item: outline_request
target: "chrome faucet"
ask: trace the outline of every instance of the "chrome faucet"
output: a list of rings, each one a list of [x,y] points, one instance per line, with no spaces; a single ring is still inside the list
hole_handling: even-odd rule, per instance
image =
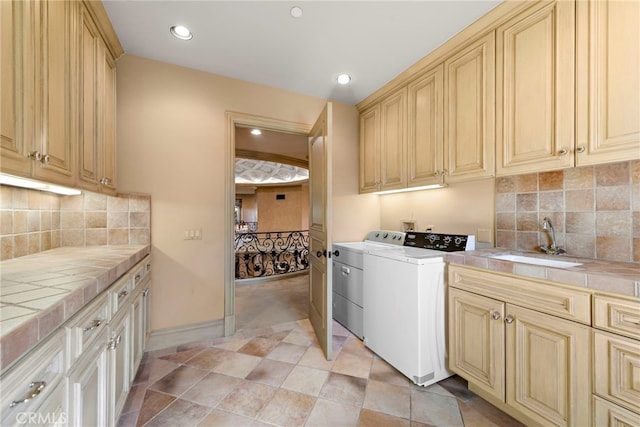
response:
[[[555,231],[552,224],[550,219],[546,216],[541,224],[542,229],[548,231],[550,230],[551,240],[551,246],[544,245],[540,246],[540,250],[548,255],[560,255],[565,253],[565,250],[556,246]]]

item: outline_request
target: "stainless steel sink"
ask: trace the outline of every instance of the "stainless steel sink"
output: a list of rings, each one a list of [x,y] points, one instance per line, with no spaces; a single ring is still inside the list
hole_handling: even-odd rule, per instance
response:
[[[510,261],[520,263],[524,263],[528,264],[544,266],[548,267],[565,268],[575,267],[583,264],[581,263],[571,262],[567,261],[563,261],[552,259],[509,254],[500,254],[491,256],[490,258]]]

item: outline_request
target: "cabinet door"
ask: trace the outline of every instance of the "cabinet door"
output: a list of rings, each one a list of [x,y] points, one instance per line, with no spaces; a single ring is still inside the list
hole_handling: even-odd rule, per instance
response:
[[[443,183],[444,178],[443,169],[443,158],[444,136],[443,132],[444,120],[444,109],[443,98],[444,82],[443,77],[444,69],[442,64],[428,71],[418,80],[410,84],[408,88],[408,151],[407,162],[409,187]]]
[[[151,293],[150,282],[146,288],[143,292],[143,319],[144,325],[143,329],[145,334],[143,346],[145,347],[149,340],[151,331]]]
[[[89,351],[78,361],[74,370],[69,376],[70,397],[69,408],[69,425],[76,426],[92,426],[99,427],[107,425],[107,399],[108,385],[107,381],[108,365],[108,356],[107,339],[108,335],[105,331],[99,335]]]
[[[101,159],[99,151],[99,129],[100,121],[98,103],[103,101],[99,91],[99,47],[101,42],[99,33],[84,4],[79,15],[80,19],[79,26],[80,31],[79,44],[79,66],[80,70],[79,79],[79,124],[80,128],[79,133],[80,137],[79,146],[79,186],[97,192],[99,185],[99,163]]]
[[[381,190],[389,190],[402,188],[406,187],[405,152],[406,154],[406,114],[407,90],[406,87],[391,95],[381,102],[380,109],[380,166]]]
[[[34,51],[32,34],[33,22],[33,2],[16,0],[0,2],[0,44],[0,92],[1,96],[0,119],[0,151],[2,158],[0,168],[3,172],[23,176],[30,176],[32,162],[27,156],[31,149],[33,142],[32,117],[32,104],[29,103],[32,98],[27,95],[33,91],[35,79],[28,79],[32,74],[32,69],[26,69],[33,66]]]
[[[495,126],[494,122],[495,108],[495,39],[493,31],[485,36],[460,49],[445,61],[445,166],[447,170],[446,180],[452,182],[494,176],[495,172]]]
[[[376,105],[360,114],[359,135],[359,173],[360,193],[379,191],[380,181],[380,106]]]
[[[507,386],[506,403],[531,419],[542,425],[573,426],[589,426],[591,407],[591,347],[590,330],[588,326],[568,321],[513,305],[507,305],[506,321],[506,368]]]
[[[101,63],[103,79],[101,110],[102,123],[101,136],[101,151],[100,151],[102,163],[100,183],[101,183],[101,192],[113,195],[116,193],[116,71],[115,62],[106,48],[102,45]]]
[[[592,425],[595,427],[640,427],[640,415],[634,412],[622,408],[596,396],[595,395],[593,400],[594,408],[594,417]]]
[[[578,73],[577,89],[577,165],[584,165],[635,159],[640,158],[640,3],[636,1],[601,1],[577,1],[577,8],[577,53]]]
[[[73,55],[75,27],[75,15],[77,2],[69,1],[37,2],[39,8],[37,29],[39,42],[36,72],[39,91],[36,95],[37,104],[36,109],[37,113],[36,126],[38,138],[36,145],[43,157],[41,161],[35,163],[33,173],[34,177],[61,184],[74,185],[76,181],[76,135],[74,131],[75,109],[74,75],[73,68],[75,61]]]
[[[574,53],[575,5],[572,0],[554,2],[542,2],[518,15],[497,29],[497,68],[496,72],[497,92],[497,135],[496,140],[497,174],[501,175],[559,169],[574,166]]]
[[[136,295],[131,307],[131,322],[132,362],[130,368],[130,378],[134,378],[138,366],[141,361],[144,351],[146,334],[145,309],[145,303],[144,290]]]
[[[503,316],[504,318],[504,303],[496,300],[449,287],[449,369],[460,375],[499,400],[504,401],[505,393],[504,359],[505,349]]]
[[[115,425],[125,403],[129,391],[130,381],[131,345],[131,321],[130,310],[126,309],[121,309],[117,317],[112,323],[110,332],[109,361],[109,399],[107,419],[109,420],[109,425]]]

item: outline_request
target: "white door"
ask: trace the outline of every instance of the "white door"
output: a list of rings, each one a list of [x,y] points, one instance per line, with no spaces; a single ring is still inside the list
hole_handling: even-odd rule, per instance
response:
[[[309,135],[309,183],[310,211],[309,230],[309,258],[310,262],[309,285],[309,318],[312,324],[319,342],[328,360],[332,360],[332,264],[330,259],[331,253],[331,148],[332,104],[328,102]]]

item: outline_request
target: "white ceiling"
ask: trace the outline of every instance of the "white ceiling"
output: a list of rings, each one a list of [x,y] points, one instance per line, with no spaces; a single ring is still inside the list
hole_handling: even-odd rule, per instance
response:
[[[501,0],[357,1],[225,1],[103,0],[104,5],[126,53],[331,100],[354,104],[362,100],[498,4]],[[195,36],[189,42],[170,36],[169,27],[180,24],[188,26]],[[352,75],[352,84],[339,87],[334,79],[343,71]],[[296,19],[289,14],[293,5],[303,8],[303,17]]]

